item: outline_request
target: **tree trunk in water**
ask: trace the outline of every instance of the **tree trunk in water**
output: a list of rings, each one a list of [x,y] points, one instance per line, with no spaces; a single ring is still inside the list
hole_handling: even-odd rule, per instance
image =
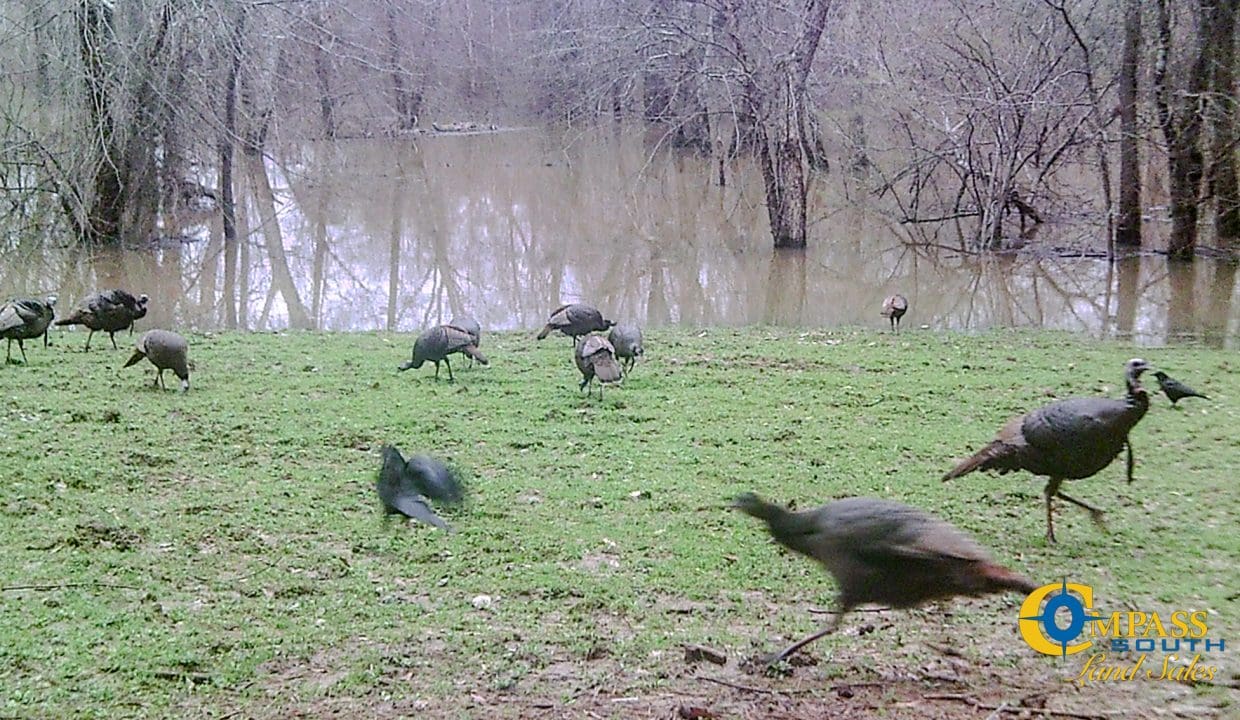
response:
[[[225,86],[223,130],[219,143],[219,181],[224,251],[224,318],[226,327],[233,329],[237,328],[236,292],[237,260],[236,204],[234,194],[234,142],[237,126],[236,118],[237,82],[242,56],[242,40],[246,18],[244,5],[239,5],[229,46],[232,55]]]
[[[1124,36],[1122,58],[1119,79],[1119,109],[1121,129],[1120,146],[1120,183],[1118,217],[1115,235],[1116,244],[1135,248],[1141,245],[1142,224],[1141,185],[1138,145],[1138,83],[1141,31],[1141,0],[1127,0],[1125,11]]]
[[[808,124],[804,114],[810,112],[806,81],[824,30],[826,15],[830,8],[830,0],[807,0],[804,24],[789,59],[782,61],[775,67],[769,82],[762,82],[751,72],[746,78],[744,88],[746,104],[755,119],[759,161],[763,176],[768,213],[775,248],[805,248],[807,244],[807,176],[810,158],[806,156],[807,141],[803,133]]]
[[[319,42],[315,43],[313,50],[314,69],[318,86],[320,113],[323,125],[324,135],[327,139],[335,139],[337,134],[334,103],[330,87],[331,74],[328,55],[323,45],[330,37],[329,33],[321,30]],[[320,13],[317,19],[317,25],[320,29],[325,27],[325,16]]]
[[[298,293],[290,271],[283,245],[283,238],[275,205],[275,198],[267,176],[262,154],[247,152],[245,156],[248,167],[248,174],[258,209],[272,277],[272,283],[282,296],[288,309],[289,324],[292,329],[310,329],[312,325],[307,311]]]
[[[1214,8],[1215,15],[1210,40],[1210,121],[1212,134],[1211,157],[1208,182],[1214,200],[1216,236],[1220,245],[1231,245],[1240,239],[1240,188],[1238,184],[1235,154],[1240,136],[1237,132],[1237,87],[1235,81],[1235,36],[1238,6],[1237,0],[1218,0]]]
[[[1199,188],[1204,172],[1204,159],[1200,146],[1201,115],[1196,104],[1206,88],[1205,39],[1209,36],[1212,12],[1204,11],[1199,32],[1203,44],[1188,73],[1189,87],[1182,93],[1174,92],[1167,74],[1168,53],[1172,37],[1168,0],[1158,0],[1159,44],[1154,74],[1156,106],[1161,126],[1168,145],[1170,211],[1172,223],[1168,250],[1171,257],[1179,259],[1193,259],[1196,242]]]
[[[83,64],[87,107],[97,149],[101,156],[97,161],[93,186],[94,193],[84,224],[71,215],[70,220],[77,229],[80,239],[90,243],[117,244],[120,239],[124,181],[121,175],[121,153],[114,143],[116,132],[108,86],[106,49],[114,44],[111,34],[112,22],[111,5],[97,0],[82,0],[77,21],[79,36],[81,60]]]

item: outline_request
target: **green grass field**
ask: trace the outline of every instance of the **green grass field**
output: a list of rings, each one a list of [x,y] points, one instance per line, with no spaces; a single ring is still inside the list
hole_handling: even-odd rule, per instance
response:
[[[1240,369],[1236,352],[1189,346],[1142,348],[1049,332],[946,333],[760,328],[648,332],[648,354],[624,385],[586,399],[565,337],[535,343],[531,333],[484,336],[490,368],[453,360],[456,383],[432,379],[433,367],[397,374],[414,338],[395,334],[215,334],[191,336],[192,388],[188,394],[150,389],[150,364],[119,370],[129,353],[97,338],[87,354],[82,333],[54,333],[51,349],[27,342],[30,366],[0,366],[0,717],[231,717],[345,714],[350,706],[428,717],[502,716],[445,711],[459,697],[514,698],[570,711],[582,692],[655,696],[687,684],[681,645],[701,642],[736,658],[775,647],[824,621],[805,610],[829,605],[835,587],[819,567],[772,546],[760,524],[726,507],[742,490],[805,507],[850,494],[887,497],[919,506],[972,533],[999,561],[1047,583],[1063,578],[1092,585],[1105,609],[1205,609],[1227,641],[1239,643]],[[1042,481],[1026,474],[938,480],[954,461],[985,443],[1008,417],[1067,395],[1123,395],[1122,363],[1137,354],[1212,396],[1172,408],[1161,394],[1131,437],[1137,456],[1136,483],[1125,485],[1122,458],[1093,478],[1067,484],[1068,493],[1107,509],[1111,534],[1100,533],[1082,510],[1064,505],[1057,516],[1058,546],[1045,544]],[[922,652],[900,648],[925,637],[1012,673],[1056,668],[1014,639],[1018,596],[949,603],[945,631],[928,611],[851,615],[845,627],[883,622],[876,633],[845,632],[812,648],[822,663],[795,671],[799,682],[826,683],[870,653],[890,667],[922,667]],[[372,484],[385,443],[438,456],[462,469],[470,492],[466,505],[441,512],[458,533],[382,519]],[[1218,704],[1217,690],[1198,688],[1189,700]],[[994,645],[984,650],[971,644],[975,628]],[[753,675],[749,684],[793,682]]]

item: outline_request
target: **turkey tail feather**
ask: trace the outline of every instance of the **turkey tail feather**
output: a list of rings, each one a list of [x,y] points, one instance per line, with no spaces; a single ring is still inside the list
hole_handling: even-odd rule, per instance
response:
[[[992,584],[990,589],[997,590],[1003,590],[1007,589],[1019,591],[1028,594],[1040,586],[1028,578],[1020,574],[999,565],[991,563],[981,563],[978,568],[980,575]]]
[[[987,469],[986,464],[997,457],[1003,445],[997,442],[992,442],[972,456],[960,462],[940,479],[946,481],[966,475],[978,469]]]
[[[601,382],[607,383],[620,381],[621,376],[621,370],[619,365],[614,358],[605,354],[601,353],[594,357],[592,361],[596,378]]]

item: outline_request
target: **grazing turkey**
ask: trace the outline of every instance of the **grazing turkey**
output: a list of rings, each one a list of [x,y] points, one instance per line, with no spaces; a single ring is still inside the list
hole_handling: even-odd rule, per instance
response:
[[[448,325],[464,330],[472,337],[474,348],[479,348],[481,344],[481,328],[479,322],[471,316],[461,316],[451,320]],[[474,361],[472,355],[470,358],[470,367],[472,368]]]
[[[401,371],[420,368],[425,361],[433,362],[436,368],[435,377],[438,378],[439,364],[442,360],[447,366],[450,382],[454,380],[448,356],[455,353],[463,353],[484,365],[489,364],[487,359],[478,350],[471,335],[466,330],[449,325],[441,325],[429,329],[420,334],[413,347],[412,360],[397,367]]]
[[[602,400],[604,383],[618,382],[621,378],[621,369],[615,358],[615,350],[608,340],[598,335],[589,335],[576,341],[574,355],[575,361],[583,377],[580,388],[588,392],[587,387],[596,377],[599,382],[599,396]]]
[[[136,349],[123,367],[130,367],[145,358],[158,370],[153,386],[167,389],[161,376],[165,369],[172,370],[181,381],[182,392],[188,391],[189,387],[188,343],[185,338],[176,333],[160,329],[146,331],[136,342]]]
[[[463,489],[455,473],[438,460],[424,455],[413,456],[407,461],[395,447],[386,446],[382,449],[383,461],[376,483],[376,488],[386,515],[399,514],[422,521],[451,532],[452,528],[435,514],[427,500],[452,504],[459,503],[463,497]]]
[[[537,337],[538,341],[546,338],[552,331],[557,330],[574,339],[595,331],[605,331],[615,325],[614,321],[605,320],[599,310],[589,305],[577,303],[564,305],[556,309],[551,315],[547,323]]]
[[[624,364],[624,370],[627,375],[635,364],[637,358],[644,354],[642,329],[635,325],[624,324],[613,327],[608,335],[608,340],[614,348],[616,357]]]
[[[1053,498],[1058,497],[1088,510],[1095,523],[1102,525],[1103,511],[1063,494],[1059,488],[1066,480],[1088,478],[1105,468],[1127,447],[1127,480],[1131,483],[1134,462],[1129,433],[1149,409],[1149,394],[1139,381],[1141,373],[1153,368],[1142,359],[1131,359],[1125,365],[1127,393],[1125,399],[1095,398],[1071,398],[1056,402],[1011,419],[999,431],[994,440],[943,476],[944,481],[965,475],[976,470],[993,470],[1001,474],[1021,470],[1049,478],[1044,490],[1047,516],[1047,542],[1055,543],[1053,523]]]
[[[975,596],[1011,590],[1029,594],[1039,584],[995,563],[983,548],[955,527],[916,508],[888,500],[856,497],[838,500],[808,511],[793,512],[746,492],[736,499],[733,506],[765,522],[777,542],[820,563],[834,578],[839,588],[834,619],[825,629],[764,659],[770,664],[782,661],[808,644],[837,629],[845,614],[861,604],[873,603],[898,608],[914,607],[931,600],[961,596]]]
[[[54,317],[54,306],[56,299],[53,295],[43,300],[30,298],[16,299],[0,305],[0,339],[7,339],[6,364],[13,362],[11,358],[11,346],[14,339],[18,343],[23,362],[28,362],[24,349],[24,340],[43,336],[45,348],[47,344],[47,330]]]
[[[94,331],[108,332],[114,348],[117,349],[114,333],[128,328],[131,332],[135,321],[145,316],[147,309],[148,296],[143,294],[136,298],[126,291],[118,289],[99,293],[88,297],[68,316],[56,321],[55,325],[60,326],[81,324],[90,330],[85,348],[88,352]]]
[[[1159,384],[1160,388],[1171,401],[1173,406],[1180,400],[1189,397],[1196,397],[1209,400],[1208,397],[1194,390],[1185,384],[1169,376],[1165,372],[1157,371],[1153,373]]]
[[[892,330],[898,332],[900,320],[908,310],[908,301],[903,295],[897,294],[886,298],[883,303],[881,312],[881,316],[889,318]]]

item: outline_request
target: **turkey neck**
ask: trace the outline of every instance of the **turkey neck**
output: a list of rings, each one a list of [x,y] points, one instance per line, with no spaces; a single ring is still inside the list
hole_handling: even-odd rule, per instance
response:
[[[1140,419],[1147,411],[1149,407],[1149,395],[1146,389],[1140,384],[1140,372],[1128,372],[1126,376],[1127,394],[1125,400],[1129,407],[1133,409],[1138,413],[1137,418]]]

